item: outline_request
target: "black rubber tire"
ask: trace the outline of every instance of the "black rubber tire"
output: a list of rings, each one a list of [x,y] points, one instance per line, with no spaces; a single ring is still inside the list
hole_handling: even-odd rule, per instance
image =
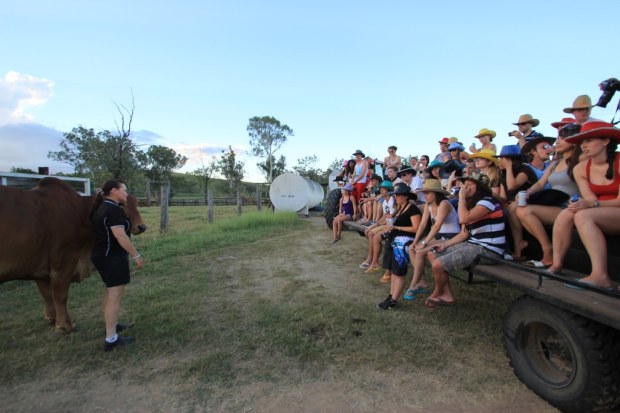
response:
[[[342,196],[340,189],[334,189],[328,194],[325,205],[324,214],[326,223],[329,228],[332,229],[332,225],[334,218],[338,215],[339,211],[339,203]]]
[[[522,296],[511,304],[504,319],[503,328],[503,341],[512,367],[518,378],[532,390],[548,402],[564,412],[583,412],[612,411],[620,405],[620,336],[618,331],[576,314],[528,296]]]

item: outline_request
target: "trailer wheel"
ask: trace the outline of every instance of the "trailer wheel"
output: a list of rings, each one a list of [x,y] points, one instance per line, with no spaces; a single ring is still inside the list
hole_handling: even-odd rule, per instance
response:
[[[564,412],[609,411],[620,405],[620,343],[618,331],[568,311],[559,308],[528,296],[523,296],[511,304],[505,317],[503,327],[503,341],[513,369],[518,378],[541,397]]]
[[[326,201],[324,212],[325,220],[328,227],[332,230],[332,225],[334,218],[338,215],[339,211],[339,203],[342,196],[340,189],[333,189],[328,195]]]

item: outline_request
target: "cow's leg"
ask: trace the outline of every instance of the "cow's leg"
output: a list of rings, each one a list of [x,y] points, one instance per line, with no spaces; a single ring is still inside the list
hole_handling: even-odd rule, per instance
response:
[[[49,321],[51,325],[55,325],[56,319],[56,313],[51,290],[50,279],[44,280],[35,280],[40,293],[43,298],[44,302],[45,314],[45,319]]]
[[[51,283],[52,295],[56,312],[56,328],[65,333],[69,333],[74,330],[75,326],[71,323],[67,308],[68,292],[70,284],[70,277],[66,277],[66,273],[52,271]]]

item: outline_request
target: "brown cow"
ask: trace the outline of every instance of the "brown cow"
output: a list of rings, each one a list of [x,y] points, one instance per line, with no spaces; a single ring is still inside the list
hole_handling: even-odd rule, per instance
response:
[[[95,197],[82,197],[66,183],[56,178],[43,178],[33,190],[24,190],[0,185],[0,283],[12,280],[35,280],[45,303],[45,318],[66,334],[73,331],[75,327],[70,320],[67,309],[68,290],[71,282],[79,282],[89,276],[92,268],[90,258],[94,236],[89,217]],[[132,224],[132,233],[137,234],[144,232],[146,228],[138,211],[135,197],[130,196],[125,207],[125,212]]]

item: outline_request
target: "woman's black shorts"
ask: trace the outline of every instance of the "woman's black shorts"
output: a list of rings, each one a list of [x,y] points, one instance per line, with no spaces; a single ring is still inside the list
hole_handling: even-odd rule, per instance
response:
[[[130,281],[129,260],[127,255],[122,256],[102,257],[92,257],[93,264],[100,274],[103,281],[107,288],[128,284]]]

